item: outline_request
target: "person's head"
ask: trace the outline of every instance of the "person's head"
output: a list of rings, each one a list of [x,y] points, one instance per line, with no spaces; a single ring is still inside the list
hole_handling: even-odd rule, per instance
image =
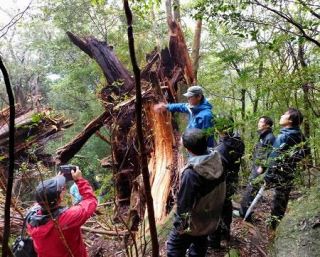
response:
[[[183,144],[186,149],[190,152],[195,155],[202,155],[206,154],[207,150],[207,137],[204,131],[200,129],[194,128],[190,129],[188,129],[183,133],[182,138]]]
[[[234,120],[232,117],[232,116],[225,114],[217,114],[214,120],[215,124],[215,129],[219,134],[221,136],[226,135],[230,135],[233,133],[234,127]]]
[[[196,85],[188,88],[187,93],[184,94],[185,98],[186,96],[188,100],[188,102],[191,106],[195,106],[199,104],[200,104],[204,97],[203,94],[203,90],[201,86]]]
[[[298,109],[292,108],[288,108],[288,109],[281,117],[279,123],[282,127],[296,127],[301,125],[303,121],[303,115]]]
[[[272,128],[273,124],[273,120],[270,117],[266,116],[262,116],[259,118],[258,125],[258,130],[261,131],[262,131]]]
[[[49,210],[53,209],[58,206],[62,199],[63,199],[66,189],[66,181],[65,177],[61,175],[58,175],[54,177],[40,182],[36,188],[36,194],[35,192],[36,200],[40,206],[44,209]]]

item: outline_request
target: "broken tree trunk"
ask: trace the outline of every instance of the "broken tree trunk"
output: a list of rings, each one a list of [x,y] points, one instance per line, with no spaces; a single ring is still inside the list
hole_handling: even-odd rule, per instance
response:
[[[169,47],[160,51],[154,50],[148,57],[148,63],[141,73],[143,108],[144,140],[149,161],[150,181],[152,188],[156,221],[160,222],[168,213],[172,199],[172,189],[176,187],[172,184],[177,181],[177,172],[182,164],[181,160],[178,154],[179,134],[171,125],[172,118],[170,114],[157,114],[153,112],[153,105],[160,101],[176,102],[179,97],[179,84],[191,84],[195,80],[190,59],[181,29],[178,23],[169,21],[170,36]],[[137,179],[140,173],[140,167],[136,150],[135,108],[134,83],[131,75],[118,60],[111,48],[106,42],[99,41],[93,37],[79,37],[68,31],[70,40],[97,62],[105,74],[108,84],[102,90],[100,96],[107,112],[104,124],[111,134],[113,169],[115,178],[117,202],[121,205],[128,205],[130,200],[120,201],[124,199],[130,199],[131,209],[131,221],[137,221],[143,218],[145,201],[141,194],[141,187]],[[66,156],[71,155],[67,144],[63,149]],[[138,190],[132,192],[133,187]],[[59,152],[57,159],[61,158]]]

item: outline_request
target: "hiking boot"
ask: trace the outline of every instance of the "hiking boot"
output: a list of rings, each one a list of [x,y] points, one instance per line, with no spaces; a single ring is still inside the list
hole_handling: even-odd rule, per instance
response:
[[[221,246],[221,242],[219,241],[212,241],[210,242],[209,240],[208,247],[214,250],[219,249],[223,248]]]
[[[208,239],[208,247],[212,249],[221,249],[221,238],[220,234],[216,234],[214,235],[209,235],[207,239]]]

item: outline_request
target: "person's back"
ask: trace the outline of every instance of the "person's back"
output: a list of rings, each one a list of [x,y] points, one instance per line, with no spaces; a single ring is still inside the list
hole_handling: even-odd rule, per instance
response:
[[[181,184],[177,199],[177,213],[180,217],[190,215],[192,219],[193,223],[183,224],[188,227],[183,227],[183,230],[189,231],[188,234],[195,235],[208,235],[207,231],[215,230],[220,216],[219,206],[221,206],[224,199],[225,187],[223,172],[221,165],[221,161],[218,152],[214,151],[211,151],[206,154],[198,156],[189,157],[188,162],[182,174]],[[206,208],[201,209],[201,200],[204,201],[204,196],[211,196],[210,201],[206,204]],[[195,221],[196,216],[198,217],[202,217],[202,220]],[[211,217],[207,217],[206,213],[213,213]],[[215,201],[211,200],[215,197]],[[199,229],[200,226],[203,229]]]
[[[227,135],[221,138],[220,139],[217,146],[214,149],[219,152],[221,156],[225,174],[226,175],[226,179],[227,187],[233,183],[237,183],[238,181],[241,159],[244,153],[245,146],[240,136],[233,134],[229,135]]]
[[[233,208],[231,199],[236,190],[238,184],[238,180],[241,161],[242,155],[243,157],[245,147],[243,142],[241,138],[233,132],[234,126],[234,119],[230,116],[222,115],[218,115],[216,119],[216,130],[218,131],[220,139],[217,145],[214,149],[220,154],[222,161],[224,172],[226,179],[226,195],[221,216],[221,220],[218,229],[213,233],[209,235],[209,245],[213,248],[220,248],[220,243],[223,238],[229,241],[230,237],[230,228],[232,220],[232,212]]]
[[[75,181],[83,200],[76,205],[69,208],[64,211],[56,218],[52,220],[51,215],[57,208],[51,208],[48,213],[44,207],[39,210],[37,214],[31,217],[28,222],[27,232],[33,239],[35,249],[38,254],[38,257],[65,257],[69,256],[86,257],[88,256],[82,236],[80,227],[89,219],[96,209],[97,201],[93,191],[88,181],[80,177]]]
[[[167,257],[179,257],[185,256],[186,250],[189,249],[189,256],[193,256],[204,257],[207,250],[207,235],[215,231],[220,218],[220,214],[225,196],[225,179],[223,175],[223,170],[220,155],[215,151],[207,152],[206,137],[204,132],[198,129],[189,129],[183,135],[183,144],[190,154],[187,164],[183,171],[181,179],[180,188],[177,197],[177,207],[174,222],[174,227],[169,235],[167,246]]]

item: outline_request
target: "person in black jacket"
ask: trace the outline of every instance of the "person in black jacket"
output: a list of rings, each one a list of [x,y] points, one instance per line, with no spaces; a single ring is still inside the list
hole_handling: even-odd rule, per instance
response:
[[[226,196],[223,207],[222,214],[222,220],[219,225],[216,231],[208,236],[209,242],[209,246],[213,248],[219,248],[222,237],[223,238],[228,241],[230,240],[230,227],[232,220],[232,213],[233,209],[232,202],[232,197],[236,191],[238,183],[239,174],[241,159],[244,153],[245,147],[243,142],[241,138],[233,132],[234,126],[234,121],[232,117],[224,115],[216,116],[215,123],[216,121],[216,129],[219,134],[219,141],[217,145],[214,149],[219,152],[221,157],[224,171],[224,175],[226,176]]]
[[[275,189],[271,209],[271,228],[275,229],[285,213],[287,206],[290,192],[292,189],[296,166],[301,159],[310,154],[310,148],[306,146],[305,138],[300,129],[300,126],[303,120],[303,114],[298,110],[290,107],[281,117],[279,123],[281,127],[280,134],[277,136],[273,145],[273,150],[270,154],[269,159],[268,168],[264,177],[267,187]]]
[[[249,178],[249,182],[243,195],[240,205],[240,216],[243,217],[245,216],[246,212],[257,193],[259,189],[259,185],[254,184],[254,180],[261,174],[263,173],[265,169],[268,156],[272,150],[272,148],[275,138],[272,131],[273,121],[270,117],[266,116],[260,116],[258,123],[258,128],[259,140],[257,144],[255,145],[252,157],[252,162],[251,173]],[[252,212],[247,219],[249,221],[251,220]]]
[[[188,248],[189,256],[205,257],[208,245],[207,240],[207,235],[215,231],[220,219],[220,215],[224,200],[226,187],[220,155],[217,151],[207,151],[207,138],[204,131],[194,128],[186,131],[182,137],[184,147],[188,150],[189,154],[188,162],[182,172],[180,188],[177,197],[177,206],[172,230],[169,235],[167,243],[167,257],[184,257]]]

